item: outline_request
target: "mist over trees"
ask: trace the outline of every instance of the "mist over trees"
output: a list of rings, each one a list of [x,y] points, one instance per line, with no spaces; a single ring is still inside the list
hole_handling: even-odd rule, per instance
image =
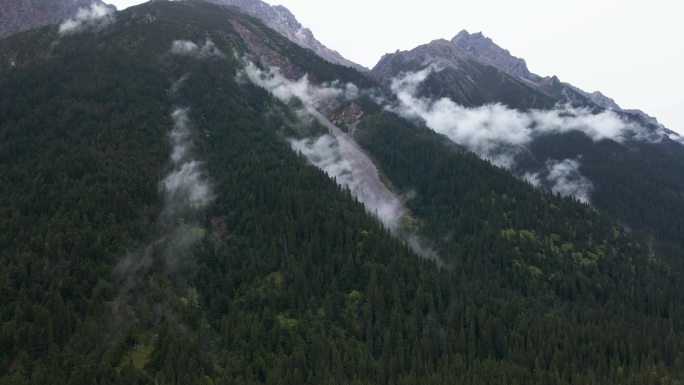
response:
[[[360,73],[323,61],[255,21],[230,9],[194,2],[156,2],[116,14],[116,22],[99,31],[59,37],[56,26],[3,41],[0,57],[10,50],[23,58],[19,68],[0,69],[0,299],[0,384],[446,384],[678,384],[684,371],[684,312],[682,266],[672,254],[654,253],[651,246],[582,202],[537,190],[428,129],[388,112],[367,94],[353,100],[365,111],[354,135],[394,192],[405,197],[410,214],[403,225],[425,238],[444,260],[443,266],[417,255],[404,241],[396,237],[347,190],[292,149],[289,138],[305,138],[322,129],[301,124],[297,102],[286,103],[237,75],[246,68],[241,55],[249,49],[228,20],[242,23],[259,43],[287,58],[314,83],[356,84],[361,89],[377,86]],[[192,161],[199,162],[206,199],[192,201],[192,192],[184,191],[182,208],[166,218],[169,203],[164,181]],[[160,243],[171,227],[188,228],[197,240],[182,250]],[[117,269],[122,259],[148,257],[146,269]],[[185,257],[170,269],[167,255]]]

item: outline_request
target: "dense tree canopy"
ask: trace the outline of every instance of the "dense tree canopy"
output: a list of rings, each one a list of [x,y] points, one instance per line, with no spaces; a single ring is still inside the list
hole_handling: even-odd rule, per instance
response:
[[[167,55],[173,39],[211,40],[224,52],[245,50],[228,20],[245,16],[208,4],[157,2],[119,13],[116,24],[102,31],[69,37],[52,46],[54,27],[4,40],[1,52],[12,51],[25,58],[20,67],[2,72],[0,83],[0,383],[6,384],[503,384],[680,384],[684,367],[684,304],[680,269],[583,203],[541,192],[452,145],[430,131],[367,104],[368,114],[357,130],[357,138],[398,191],[412,191],[410,227],[432,243],[443,259],[443,265],[417,257],[404,243],[391,235],[353,196],[291,149],[285,138],[299,130],[296,113],[259,88],[234,76],[242,62],[231,54],[219,59],[195,60]],[[169,171],[171,111],[180,106],[188,107],[194,157],[205,167],[215,197],[210,205],[193,213],[192,231],[201,238],[178,265],[163,261],[164,203],[159,185]],[[297,66],[321,81],[341,80],[372,84],[360,74],[326,63],[252,20],[249,27],[273,49],[293,57]],[[146,262],[122,269],[122,262],[144,258]],[[174,91],[171,84],[186,75],[186,80]]]

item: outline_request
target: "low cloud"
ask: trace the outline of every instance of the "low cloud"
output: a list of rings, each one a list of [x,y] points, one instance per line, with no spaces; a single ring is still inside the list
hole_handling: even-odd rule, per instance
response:
[[[358,87],[352,83],[341,84],[337,81],[330,84],[315,85],[310,82],[306,74],[298,80],[293,81],[285,77],[277,67],[270,67],[265,71],[255,65],[251,60],[243,59],[245,66],[244,73],[252,83],[261,87],[269,91],[273,96],[286,103],[290,102],[294,98],[301,100],[307,108],[315,108],[322,101],[343,97],[349,101],[357,97],[359,93]]]
[[[192,143],[190,137],[191,133],[189,129],[189,118],[188,114],[189,110],[186,108],[178,108],[173,111],[171,115],[173,123],[173,127],[169,134],[169,139],[171,143],[172,147],[171,159],[174,164],[177,165],[187,158],[189,149]]]
[[[194,208],[206,206],[211,200],[211,190],[201,171],[201,162],[192,160],[184,163],[167,175],[163,182],[163,188],[169,200],[178,205],[189,205]]]
[[[609,139],[621,142],[641,131],[641,127],[624,121],[615,113],[608,110],[595,114],[589,110],[567,106],[549,110],[539,110],[519,111],[500,104],[491,104],[472,108],[461,106],[447,98],[432,100],[418,96],[418,87],[431,73],[438,70],[433,65],[419,72],[403,74],[392,81],[392,90],[396,94],[399,104],[389,108],[406,117],[418,117],[423,119],[429,128],[444,135],[497,165],[510,168],[514,167],[516,155],[536,138],[545,135],[575,131],[583,132],[594,141]]]
[[[522,175],[522,179],[528,182],[535,187],[540,187],[542,184],[539,173],[526,172]]]
[[[303,155],[313,164],[322,170],[329,176],[336,179],[339,184],[347,186],[353,185],[352,176],[351,164],[343,159],[340,153],[337,140],[331,135],[324,135],[317,138],[306,138],[298,140],[294,139],[290,139],[291,148],[297,152]]]
[[[101,29],[109,25],[115,21],[114,10],[107,6],[100,4],[94,3],[88,8],[80,8],[74,17],[63,22],[59,27],[59,32],[60,36],[68,35],[78,33],[88,29],[92,29],[96,30]]]
[[[536,187],[543,187],[547,188],[553,192],[566,196],[571,196],[584,203],[590,204],[591,193],[594,187],[592,182],[579,172],[581,165],[579,159],[565,159],[561,161],[550,159],[545,162],[544,169],[539,172],[527,172],[522,175],[522,179],[527,181]]]
[[[405,212],[401,200],[389,191],[379,180],[375,167],[367,157],[357,148],[353,148],[351,143],[342,143],[332,135],[324,135],[317,138],[309,138],[298,140],[291,139],[290,143],[293,150],[305,156],[309,162],[325,172],[329,177],[334,178],[337,183],[351,191],[353,195],[363,203],[367,210],[377,216],[388,228],[392,229],[397,227],[400,219],[404,216]]]
[[[309,162],[322,170],[339,184],[349,189],[356,198],[363,203],[369,212],[376,214],[387,227],[395,227],[404,212],[401,201],[385,187],[379,179],[377,168],[351,137],[335,126],[324,116],[316,110],[320,104],[327,104],[337,98],[352,99],[358,96],[360,90],[352,83],[342,84],[338,81],[320,85],[312,84],[306,74],[298,80],[291,80],[285,77],[277,67],[271,67],[265,70],[258,67],[251,61],[244,58],[244,74],[252,83],[265,89],[282,102],[288,103],[294,99],[301,101],[304,106],[303,111],[299,111],[304,120],[314,118],[329,130],[329,133],[315,138],[289,139],[292,149],[306,157]]]
[[[173,40],[170,51],[173,55],[192,57],[202,59],[213,57],[221,58],[225,57],[224,53],[215,45],[211,39],[207,38],[201,46],[189,40]]]
[[[492,104],[471,108],[462,106],[447,98],[433,100],[418,96],[418,88],[429,75],[440,69],[433,65],[419,72],[402,74],[393,80],[391,87],[399,102],[386,108],[406,117],[423,119],[429,128],[445,136],[498,166],[515,169],[517,156],[528,150],[527,146],[538,137],[575,131],[582,132],[595,142],[608,139],[621,143],[627,140],[658,142],[666,137],[684,144],[682,137],[663,128],[659,130],[649,130],[638,124],[624,120],[610,109],[595,114],[588,109],[563,106],[548,110],[532,109],[528,111],[519,111],[500,104]],[[582,202],[589,203],[593,187],[592,182],[580,174],[580,159],[553,160],[549,159],[541,170],[524,172],[520,177],[535,186],[542,186],[566,196],[573,196]]]
[[[243,59],[245,66],[243,74],[238,74],[238,80],[246,76],[252,83],[265,89],[282,102],[288,103],[294,99],[300,100],[304,105],[299,114],[316,120],[329,130],[329,133],[315,138],[289,139],[292,150],[301,154],[312,164],[323,171],[340,185],[350,190],[353,196],[361,202],[369,213],[374,215],[396,236],[404,240],[418,255],[440,262],[438,255],[415,234],[401,227],[401,221],[407,213],[401,198],[389,190],[380,179],[377,167],[350,136],[332,123],[316,109],[321,105],[330,105],[336,99],[353,100],[362,92],[352,83],[343,84],[338,81],[316,85],[311,83],[306,74],[298,80],[287,79],[275,66],[263,71],[247,59]]]
[[[160,183],[160,192],[163,197],[163,208],[156,222],[159,232],[157,239],[122,259],[114,271],[125,280],[125,286],[131,286],[134,274],[139,271],[146,271],[153,268],[162,268],[168,272],[174,272],[192,261],[192,249],[203,237],[204,231],[197,219],[203,208],[213,201],[214,196],[207,175],[203,172],[202,163],[192,158],[192,133],[190,127],[189,110],[185,108],[176,108],[171,115],[173,126],[167,137],[172,147],[170,158],[172,168]]]
[[[403,240],[419,256],[433,260],[441,266],[442,262],[437,252],[415,233],[402,227],[401,223],[407,213],[401,198],[387,189],[378,177],[377,170],[371,160],[347,137],[336,137],[332,135],[324,135],[317,138],[309,138],[297,140],[290,138],[290,143],[293,150],[303,155],[310,163],[323,171],[340,185],[348,189],[364,206],[368,212],[376,216],[394,235]]]
[[[166,198],[165,212],[167,216],[174,216],[174,210],[196,209],[206,206],[213,198],[212,191],[207,178],[203,174],[201,162],[191,159],[190,152],[192,147],[191,132],[189,125],[189,110],[185,108],[178,108],[172,112],[171,116],[174,123],[173,127],[169,135],[169,139],[172,146],[171,159],[174,168],[164,179],[160,185]]]
[[[590,195],[593,188],[592,182],[582,175],[579,170],[580,166],[579,160],[570,159],[565,159],[561,161],[551,160],[546,161],[546,166],[548,174],[546,178],[550,185],[551,191],[566,196],[572,196],[585,203],[590,203]]]
[[[684,137],[674,132],[668,130],[665,134],[668,138],[681,144],[684,145]]]

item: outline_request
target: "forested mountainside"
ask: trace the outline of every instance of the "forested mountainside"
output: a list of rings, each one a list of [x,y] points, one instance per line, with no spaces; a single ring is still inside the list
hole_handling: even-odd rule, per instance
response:
[[[682,268],[675,257],[653,253],[646,244],[585,204],[537,189],[457,146],[432,130],[391,113],[380,87],[360,72],[329,63],[236,10],[198,1],[152,2],[120,12],[105,26],[90,25],[78,34],[60,34],[57,25],[0,40],[0,384],[500,384],[678,384],[684,371],[684,310]],[[323,173],[308,146],[338,147],[314,115],[315,107],[347,132],[375,162],[387,187],[402,198],[406,213],[393,228],[348,186],[346,174]],[[411,233],[431,249],[431,259],[401,236]],[[326,166],[344,166],[337,157]]]
[[[371,72],[373,77],[394,91],[401,101],[397,111],[408,117],[425,121],[429,127],[495,164],[508,168],[519,177],[547,190],[576,197],[618,220],[625,227],[649,237],[653,243],[680,253],[684,243],[684,139],[641,111],[622,109],[611,99],[598,92],[588,93],[554,77],[542,77],[529,71],[524,60],[514,56],[480,33],[462,31],[450,40],[437,40],[410,50],[385,55]]]

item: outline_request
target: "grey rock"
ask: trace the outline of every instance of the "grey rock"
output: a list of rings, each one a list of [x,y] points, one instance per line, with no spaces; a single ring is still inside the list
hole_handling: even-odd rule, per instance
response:
[[[576,106],[591,107],[597,106],[601,108],[636,116],[651,124],[657,125],[659,124],[655,118],[639,110],[624,110],[611,98],[606,96],[599,91],[587,92],[571,84],[562,82],[556,76],[548,77],[542,77],[529,71],[526,65],[525,60],[511,55],[509,51],[502,48],[480,32],[471,34],[464,30],[456,35],[451,41],[465,56],[478,60],[483,63],[494,67],[529,84],[553,97],[560,103],[568,103]]]
[[[466,30],[462,30],[451,40],[451,44],[462,51],[465,54],[484,63],[495,67],[510,75],[535,82],[539,80],[539,76],[532,73],[528,70],[525,60],[511,55],[509,51],[502,48],[497,45],[489,38],[485,36],[480,32],[470,34]]]
[[[463,32],[451,41],[439,39],[417,47],[409,51],[398,51],[392,54],[384,55],[371,71],[371,75],[383,85],[389,86],[394,78],[402,72],[416,72],[432,65],[439,70],[429,75],[428,80],[419,87],[418,92],[420,96],[447,97],[462,105],[471,106],[500,102],[515,108],[551,107],[555,103],[546,93],[541,91],[532,81],[500,69],[495,57],[503,57],[501,52],[476,45],[487,40],[481,37],[466,41],[466,37]],[[507,68],[517,71],[527,71],[524,63],[517,60],[508,60]]]
[[[398,74],[397,67],[405,72],[408,63],[413,64],[412,70],[418,70],[434,64],[441,68],[461,68],[461,74],[464,78],[472,75],[464,64],[474,61],[484,65],[493,67],[511,77],[552,98],[557,103],[566,103],[583,107],[608,109],[633,116],[637,116],[644,121],[654,125],[658,124],[656,119],[639,110],[624,110],[612,99],[597,91],[590,93],[568,83],[562,82],[557,76],[543,77],[529,71],[524,59],[514,56],[507,50],[499,46],[480,32],[473,33],[463,30],[449,41],[442,39],[432,41],[428,44],[419,46],[409,51],[398,51],[392,54],[386,54],[372,70],[373,76],[380,81],[387,84],[392,77]],[[397,65],[398,60],[402,62],[402,66]]]
[[[588,94],[591,100],[598,105],[604,108],[615,110],[619,110],[621,109],[617,103],[613,99],[606,96],[598,91]]]
[[[368,69],[345,58],[337,52],[327,47],[317,40],[309,29],[302,26],[291,12],[285,7],[280,5],[272,6],[260,0],[207,0],[215,4],[226,5],[236,7],[245,13],[260,20],[269,27],[283,35],[289,40],[300,46],[311,50],[319,56],[327,61],[356,69],[362,71],[368,71]]]
[[[80,8],[87,8],[94,3],[111,7],[99,0],[0,0],[0,38],[4,38],[13,34],[27,30],[61,22],[75,15]]]
[[[602,108],[619,109],[613,100],[598,92],[590,94],[570,84],[561,82],[557,76],[543,77],[530,72],[524,59],[514,56],[507,50],[499,46],[480,32],[471,34],[464,30],[456,35],[451,41],[464,54],[485,64],[490,65],[526,83],[556,99],[559,103],[567,103],[578,106],[590,106],[597,105]]]

